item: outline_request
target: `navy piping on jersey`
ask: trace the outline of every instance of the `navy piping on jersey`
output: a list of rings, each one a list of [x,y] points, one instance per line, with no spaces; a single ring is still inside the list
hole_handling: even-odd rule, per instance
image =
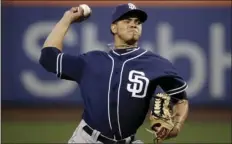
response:
[[[118,87],[117,102],[117,116],[118,126],[120,137],[122,137],[121,127],[120,126],[119,112],[119,108],[120,92],[121,82],[122,78],[123,70],[124,67],[127,62],[137,58],[141,56],[147,52],[147,50],[142,53],[136,56],[126,60],[126,61],[123,62],[120,74],[119,86]],[[120,54],[123,55],[129,54],[131,53],[138,50],[140,48],[138,48],[134,50],[126,53]],[[114,64],[114,60],[109,54],[108,56],[112,59],[112,60]],[[109,108],[109,95],[108,94],[108,108]],[[108,111],[108,116],[110,122],[110,116]],[[119,55],[119,54],[113,51],[115,53],[113,54]],[[109,94],[110,93],[110,88],[108,93]],[[110,80],[112,76],[113,75],[111,75]],[[111,72],[112,74],[112,71]]]

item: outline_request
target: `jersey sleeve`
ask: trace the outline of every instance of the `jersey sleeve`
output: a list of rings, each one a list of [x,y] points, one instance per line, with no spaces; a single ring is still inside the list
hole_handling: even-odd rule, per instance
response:
[[[79,83],[81,79],[82,74],[85,64],[85,54],[77,56],[74,56],[67,54],[62,53],[61,51],[56,48],[50,47],[52,48],[43,48],[41,52],[40,60],[39,61],[42,66],[48,71],[54,73],[55,73],[58,78],[63,79],[75,81]]]
[[[180,75],[176,69],[173,65],[172,63],[167,60],[165,60],[162,65],[162,73],[160,77],[159,77],[157,81],[159,86],[161,87],[163,91],[171,96],[174,95],[184,92],[188,87],[187,83]]]
[[[174,76],[168,76],[166,77],[162,77],[158,79],[158,83],[161,88],[165,91],[165,93],[169,94],[170,96],[178,94],[184,92],[187,88],[188,86],[186,82],[182,79],[178,78]]]

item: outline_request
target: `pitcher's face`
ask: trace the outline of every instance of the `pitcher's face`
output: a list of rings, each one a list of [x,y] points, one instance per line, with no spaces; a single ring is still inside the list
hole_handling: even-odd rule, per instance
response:
[[[115,34],[119,36],[118,37],[127,43],[134,43],[138,41],[141,35],[142,31],[142,25],[140,21],[137,17],[129,17],[118,21],[114,24],[116,31],[115,29]]]

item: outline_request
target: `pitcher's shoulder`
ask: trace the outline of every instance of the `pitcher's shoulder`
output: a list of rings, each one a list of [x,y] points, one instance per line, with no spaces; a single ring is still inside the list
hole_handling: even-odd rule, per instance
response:
[[[94,51],[90,51],[82,54],[84,55],[91,56],[91,57],[94,56],[107,56],[107,52],[99,50],[92,50]]]
[[[171,63],[168,59],[160,55],[148,50],[145,55],[146,57],[150,57],[148,58],[153,60],[151,61],[154,61],[162,63]]]

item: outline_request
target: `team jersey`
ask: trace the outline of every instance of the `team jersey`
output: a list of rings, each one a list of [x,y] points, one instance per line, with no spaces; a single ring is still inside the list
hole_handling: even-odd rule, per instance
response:
[[[104,135],[110,138],[122,139],[135,134],[137,130],[142,124],[144,121],[149,108],[150,102],[158,85],[167,93],[172,96],[182,92],[187,88],[187,84],[179,74],[173,65],[170,61],[150,51],[145,50],[139,47],[127,52],[121,53],[118,51],[113,49],[108,52],[102,51],[92,51],[76,56],[65,54],[55,48],[51,47],[42,49],[40,60],[40,64],[48,71],[56,74],[58,78],[74,81],[78,84],[81,91],[81,95],[83,99],[84,107],[83,118],[89,126],[99,131]]]

